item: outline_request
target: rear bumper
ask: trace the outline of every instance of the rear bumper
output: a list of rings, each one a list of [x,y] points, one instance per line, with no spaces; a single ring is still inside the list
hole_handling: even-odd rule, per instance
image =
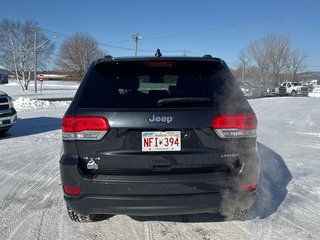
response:
[[[90,214],[120,214],[141,216],[146,215],[166,215],[189,214],[214,212],[218,212],[225,207],[237,208],[239,202],[243,202],[240,205],[243,210],[250,208],[253,203],[255,195],[255,191],[251,192],[245,192],[239,191],[239,184],[235,178],[219,176],[214,176],[207,174],[193,174],[181,176],[115,176],[95,177],[89,178],[82,175],[80,170],[77,165],[78,160],[76,156],[69,156],[63,155],[60,161],[60,173],[63,186],[77,186],[81,188],[81,193],[75,196],[64,194],[64,198],[68,206],[74,211],[85,215]],[[258,182],[258,177],[249,180]],[[230,206],[236,202],[237,206]]]
[[[204,194],[200,195],[186,195],[142,196],[85,196],[80,199],[73,199],[65,196],[66,204],[75,211],[84,214],[114,214],[137,215],[166,215],[189,214],[204,212],[215,212],[219,211],[220,207],[217,203],[221,202],[221,196],[218,194]]]
[[[91,214],[121,214],[139,216],[172,215],[206,213],[216,213],[222,211],[225,206],[223,203],[224,198],[223,194],[213,193],[215,194],[201,194],[179,195],[140,196],[110,196],[88,195],[78,199],[66,196],[65,195],[65,200],[68,206],[76,212],[86,215]],[[242,194],[241,199],[245,199],[244,202],[248,205],[242,205],[243,210],[250,208],[253,203],[255,196],[255,192]]]

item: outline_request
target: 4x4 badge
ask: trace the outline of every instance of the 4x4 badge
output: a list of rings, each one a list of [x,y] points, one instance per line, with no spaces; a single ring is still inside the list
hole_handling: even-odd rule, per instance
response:
[[[158,123],[162,122],[165,123],[169,123],[173,121],[174,117],[170,116],[156,116],[154,113],[151,118],[150,116],[148,119],[148,120],[150,123],[154,123],[154,122]]]
[[[98,169],[98,165],[96,163],[92,158],[87,164],[87,169]]]

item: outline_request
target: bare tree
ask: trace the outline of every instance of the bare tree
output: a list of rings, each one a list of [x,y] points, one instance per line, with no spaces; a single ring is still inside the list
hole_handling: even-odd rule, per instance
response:
[[[288,64],[288,60],[290,55],[290,39],[285,36],[273,34],[270,34],[260,40],[255,41],[249,45],[249,52],[252,57],[258,66],[260,71],[261,81],[275,82],[279,82],[280,73],[285,70]]]
[[[273,84],[281,81],[288,78],[289,75],[286,73],[291,73],[290,80],[295,81],[298,73],[306,69],[307,54],[300,50],[291,50],[290,44],[290,40],[287,36],[272,34],[270,34],[265,37],[259,40],[254,41],[249,45],[247,49],[241,51],[239,56],[239,60],[240,64],[245,66],[246,62],[252,59],[255,63],[253,66],[246,69],[246,73],[249,78],[252,76],[256,76],[256,70],[255,66],[258,68],[261,82],[268,82]]]
[[[249,52],[253,59],[257,65],[259,69],[260,75],[260,81],[264,81],[264,77],[269,73],[270,63],[270,61],[268,57],[268,51],[265,49],[264,44],[262,41],[259,41],[257,40],[255,41],[249,45]]]
[[[98,44],[93,37],[87,34],[78,33],[73,36],[65,40],[62,45],[58,54],[58,59],[57,57],[56,63],[57,67],[62,71],[75,73],[75,76],[80,79],[83,77],[87,69],[93,60],[100,58],[104,56],[104,52],[98,47]]]
[[[36,46],[41,46],[36,49],[38,57],[38,67],[44,68],[48,62],[54,50],[54,44],[50,42],[50,39],[37,29],[37,23],[32,21],[27,21],[23,23],[19,21],[13,21],[4,19],[0,23],[0,40],[1,44],[0,51],[0,57],[3,63],[15,77],[19,82],[23,90],[27,90],[31,77],[31,73],[34,67],[34,61],[35,53],[34,48],[35,44],[34,31],[38,31]],[[40,45],[45,42],[46,44]]]
[[[280,73],[284,71],[287,68],[290,55],[291,52],[290,47],[290,42],[289,38],[285,36],[275,35],[270,35],[267,37],[267,41],[269,44],[269,50],[270,54],[269,55],[271,66],[271,76],[272,76],[274,80],[279,81],[280,75]]]
[[[293,51],[292,51],[288,60],[288,64],[289,63],[287,67],[288,72],[291,74],[291,79],[292,81],[296,81],[297,79],[297,73],[301,72],[305,70],[307,65],[307,61],[308,57],[306,53],[298,49]]]
[[[239,55],[238,60],[239,62],[238,67],[241,68],[241,80],[244,81],[245,81],[246,77],[245,76],[247,72],[250,65],[251,60],[247,50],[242,50]]]

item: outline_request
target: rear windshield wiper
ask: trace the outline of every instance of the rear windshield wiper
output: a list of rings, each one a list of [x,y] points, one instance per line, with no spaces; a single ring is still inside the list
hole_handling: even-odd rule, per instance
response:
[[[193,97],[181,97],[177,98],[167,98],[159,99],[157,102],[158,105],[160,106],[172,104],[194,103],[199,103],[210,102],[211,100],[211,98]]]

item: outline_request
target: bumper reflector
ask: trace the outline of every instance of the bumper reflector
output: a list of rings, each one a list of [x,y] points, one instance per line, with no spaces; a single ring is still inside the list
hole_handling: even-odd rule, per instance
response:
[[[257,186],[257,184],[255,183],[251,183],[253,184],[242,185],[241,184],[240,189],[245,192],[251,192],[256,190]]]
[[[64,186],[63,188],[65,193],[71,195],[79,195],[81,191],[81,188],[80,187],[70,186]]]

